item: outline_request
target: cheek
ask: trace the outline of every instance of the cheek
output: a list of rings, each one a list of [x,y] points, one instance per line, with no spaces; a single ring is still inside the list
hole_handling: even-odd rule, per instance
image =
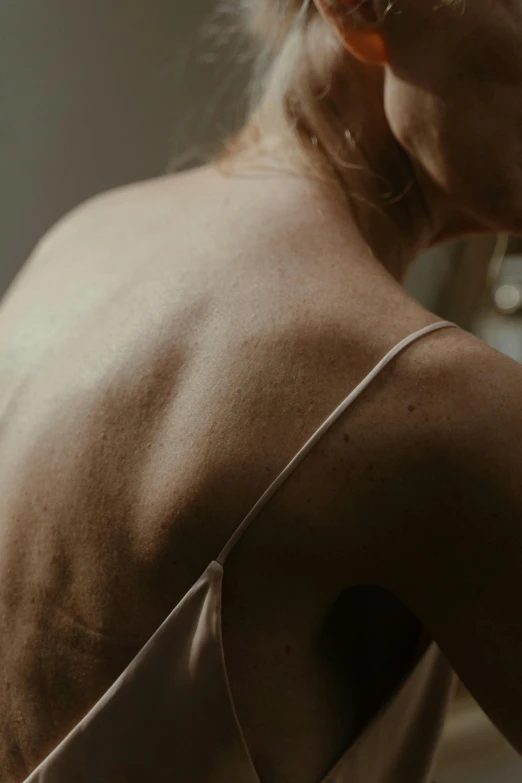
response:
[[[403,147],[420,165],[446,195],[450,203],[482,220],[494,230],[509,230],[518,233],[522,230],[522,90],[497,84],[481,85],[480,89],[465,89],[445,101],[412,85],[400,84],[395,81],[387,85],[385,93],[385,109],[392,133]]]

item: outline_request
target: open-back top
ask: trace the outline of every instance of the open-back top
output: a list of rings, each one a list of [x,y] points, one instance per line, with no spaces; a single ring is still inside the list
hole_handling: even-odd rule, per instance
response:
[[[404,348],[427,333],[456,325],[446,320],[422,328],[399,342],[374,368],[324,422],[269,487],[241,523],[221,553],[210,564],[107,692],[27,779],[25,783],[209,783],[260,783],[234,707],[224,656],[221,623],[222,580],[227,557],[264,506],[322,436],[379,373]],[[444,720],[457,678],[436,643],[431,640],[417,658],[413,666],[320,783],[429,783]]]

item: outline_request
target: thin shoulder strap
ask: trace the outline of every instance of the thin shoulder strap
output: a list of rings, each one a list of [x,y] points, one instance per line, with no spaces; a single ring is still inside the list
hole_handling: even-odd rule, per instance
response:
[[[423,328],[408,336],[402,340],[384,356],[374,368],[335,410],[304,445],[295,456],[263,494],[233,534],[217,559],[218,563],[223,566],[228,556],[253,521],[267,503],[324,434],[366,388],[384,367],[401,351],[411,343],[423,336],[437,330],[448,327],[459,327],[451,321],[441,321]]]

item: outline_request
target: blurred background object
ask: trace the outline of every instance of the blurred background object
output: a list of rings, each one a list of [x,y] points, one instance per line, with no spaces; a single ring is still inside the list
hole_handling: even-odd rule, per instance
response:
[[[40,239],[59,218],[90,197],[107,190],[164,174],[203,161],[207,147],[241,123],[245,105],[245,87],[249,74],[249,56],[234,32],[232,17],[217,13],[214,0],[157,0],[153,5],[145,0],[76,0],[75,4],[62,0],[5,0],[0,6],[0,207],[3,221],[0,233],[0,296],[5,290]],[[522,242],[503,235],[459,241],[422,254],[409,276],[405,287],[431,311],[460,325],[518,361],[522,361]],[[438,783],[522,783],[522,762],[462,686],[459,690],[448,723],[434,778]]]
[[[522,363],[522,239],[499,235],[487,271],[487,276],[483,288],[483,294],[478,300],[469,317],[469,329],[483,340],[517,361]]]

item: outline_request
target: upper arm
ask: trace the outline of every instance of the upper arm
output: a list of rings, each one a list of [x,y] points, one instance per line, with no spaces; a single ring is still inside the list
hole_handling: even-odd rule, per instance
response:
[[[491,349],[477,350],[453,369],[453,375],[439,392],[446,394],[438,434],[408,468],[408,492],[403,483],[394,500],[391,523],[386,525],[385,538],[393,555],[384,562],[382,585],[398,596],[419,617],[456,672],[488,716],[522,756],[522,367]]]

